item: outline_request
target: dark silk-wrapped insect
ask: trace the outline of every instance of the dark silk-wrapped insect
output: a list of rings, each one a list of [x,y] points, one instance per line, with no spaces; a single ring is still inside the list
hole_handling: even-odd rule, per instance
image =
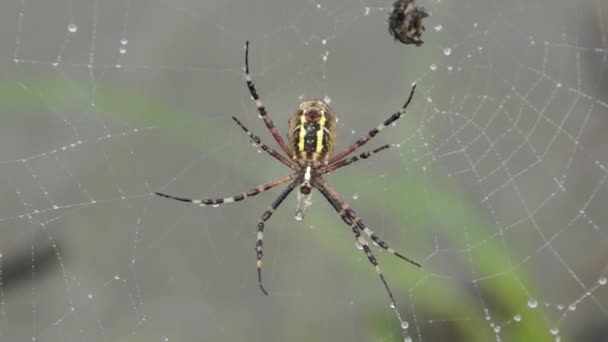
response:
[[[399,41],[404,44],[415,44],[417,47],[424,43],[420,37],[425,32],[425,27],[422,23],[423,19],[430,16],[424,7],[419,7],[415,5],[415,0],[397,0],[393,5],[393,10],[390,14],[388,22],[389,22],[389,32],[395,40]]]

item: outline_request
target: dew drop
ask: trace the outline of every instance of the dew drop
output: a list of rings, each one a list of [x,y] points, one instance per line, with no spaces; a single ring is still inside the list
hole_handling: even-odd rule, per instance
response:
[[[67,28],[69,32],[73,33],[77,32],[78,28],[75,24],[69,24]]]
[[[556,335],[559,333],[559,329],[557,328],[551,328],[550,331],[551,334],[555,336]]]
[[[495,325],[497,326],[494,326],[493,330],[495,333],[499,333],[501,331],[501,327],[499,325]]]
[[[89,300],[90,299],[94,298],[93,297],[93,296],[90,292],[88,295]]]
[[[557,305],[557,309],[560,311],[562,311],[564,307],[563,305]]]
[[[120,277],[117,275],[115,275],[114,278],[116,280],[120,280]]]
[[[430,70],[434,71],[437,70],[437,65],[435,64],[431,64],[430,66]]]
[[[441,31],[442,29],[442,25],[437,25],[434,27],[435,31]]]
[[[355,241],[355,245],[357,249],[361,250],[363,249],[363,245],[361,244],[357,241]]]
[[[219,207],[221,205],[219,204],[213,204],[212,207],[215,208]]]
[[[603,277],[599,279],[598,282],[601,285],[605,285],[607,282],[607,278]]]
[[[447,56],[451,55],[451,51],[452,52],[451,48],[445,48],[443,49],[443,53],[446,57]]]
[[[406,328],[407,330],[409,326],[409,322],[407,321],[402,321],[401,324],[401,328],[405,330]]]
[[[120,47],[119,49],[119,53],[121,54],[125,54],[127,51],[128,50],[124,47]]]
[[[531,299],[528,300],[528,307],[532,308],[536,308],[538,305],[538,303],[536,299],[531,298]]]
[[[323,101],[327,104],[329,104],[333,101],[332,100],[330,97],[326,96],[324,96]]]
[[[128,44],[128,40],[126,38],[122,38],[120,41],[121,46],[122,45],[126,45]]]
[[[394,309],[395,308],[395,304],[392,302],[389,304],[390,308]]]
[[[570,304],[568,308],[570,311],[575,311],[576,309],[576,304]]]
[[[299,210],[295,212],[294,217],[295,220],[299,221],[303,220],[303,216],[304,216],[303,212],[300,210]]]
[[[515,320],[513,321],[520,322],[522,318],[520,314],[516,314],[517,315],[514,315],[513,319]]]
[[[404,339],[404,342],[412,342],[412,338],[408,336],[407,335]]]
[[[322,40],[322,45],[326,45],[327,44],[327,40],[325,39]]]
[[[356,193],[351,197],[355,200],[357,200],[359,197],[360,196]]]

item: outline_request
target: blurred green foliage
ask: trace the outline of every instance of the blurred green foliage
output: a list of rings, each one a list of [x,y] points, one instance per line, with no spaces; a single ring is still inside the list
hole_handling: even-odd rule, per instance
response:
[[[386,257],[381,258],[382,269],[401,304],[415,299],[416,323],[408,319],[413,314],[405,311],[413,305],[401,305],[400,310],[410,322],[408,331],[416,341],[419,328],[423,338],[430,334],[438,340],[471,341],[486,341],[497,340],[491,321],[501,328],[501,337],[509,341],[547,341],[546,313],[542,306],[530,310],[526,304],[529,298],[523,295],[529,291],[534,298],[534,284],[524,268],[512,266],[509,261],[509,253],[493,234],[484,214],[468,201],[456,184],[443,174],[411,171],[390,179],[390,188],[383,192],[384,200],[379,201],[364,195],[356,205],[372,212],[381,212],[393,220],[388,223],[399,226],[420,227],[434,227],[434,231],[412,237],[403,232],[403,238],[429,242],[439,235],[446,245],[462,246],[463,230],[468,235],[467,240],[480,245],[460,254],[462,263],[469,266],[474,276],[442,282],[431,282],[424,279],[441,276],[428,266],[429,260],[422,260],[410,251],[405,254],[423,263],[423,269]],[[183,125],[175,140],[181,144],[203,145],[200,138],[203,134],[209,142],[221,138],[224,133],[211,130],[204,131],[206,117],[196,113],[184,113],[123,89],[99,88],[96,94],[96,103],[107,113],[106,117],[139,128],[153,123],[158,126],[171,126],[177,116],[183,121],[189,118],[203,121],[203,125]],[[89,100],[80,96],[72,96],[84,89],[79,84],[58,88],[56,83],[37,81],[28,83],[26,91],[13,83],[1,85],[2,102],[5,111],[18,110],[22,112],[44,100],[33,95],[38,94],[53,103],[64,103],[66,107],[83,108]],[[338,229],[308,230],[303,234],[324,244],[353,271],[377,282],[377,291],[383,291],[370,265],[354,258],[354,240],[345,241],[343,232]],[[368,317],[364,320],[371,341],[403,341],[402,332],[386,301],[368,310]],[[354,167],[339,171],[353,180],[371,178],[370,168]],[[336,216],[327,214],[320,218],[323,225],[339,226],[344,224]],[[316,330],[308,328],[309,335],[300,339],[304,341],[315,340]],[[499,318],[483,311],[489,306],[493,315],[502,314]],[[512,319],[517,313],[523,318],[518,322]],[[426,317],[436,318],[442,322],[429,322]],[[408,297],[404,296],[405,289],[411,289]],[[476,256],[469,258],[468,253],[473,250]],[[522,292],[522,282],[527,290]],[[491,275],[482,281],[483,275]],[[500,326],[509,320],[509,325]],[[400,246],[391,246],[398,250]]]

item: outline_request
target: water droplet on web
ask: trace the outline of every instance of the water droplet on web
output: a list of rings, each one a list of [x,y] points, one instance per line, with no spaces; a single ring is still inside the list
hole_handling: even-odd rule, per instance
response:
[[[332,100],[330,97],[326,96],[324,96],[323,101],[328,104],[329,104],[333,101]]]
[[[127,51],[128,50],[124,47],[120,47],[122,48],[119,48],[119,53],[121,54],[125,54]]]
[[[303,215],[304,216],[302,211],[299,210],[295,212],[294,217],[295,220],[300,221],[303,219]]]
[[[88,295],[89,300],[90,299],[94,298],[93,297],[93,296],[90,292]]]
[[[517,315],[514,315],[513,319],[515,320],[513,321],[520,322],[522,318],[520,314],[516,314]]]
[[[123,38],[120,40],[120,44],[122,45],[126,45],[128,42],[129,41],[125,38]]]
[[[412,342],[412,338],[408,336],[407,335],[404,339],[404,342]]]
[[[537,300],[532,298],[528,300],[528,307],[532,308],[536,308],[538,305],[538,304]]]
[[[395,307],[395,303],[392,302],[389,304],[390,308],[394,309]]]
[[[603,277],[599,279],[598,282],[601,285],[605,285],[607,282],[607,278]]]
[[[219,207],[221,205],[219,204],[213,204],[212,207],[215,208]]]
[[[559,329],[557,328],[551,328],[550,331],[551,334],[555,336],[556,335],[559,333]]]
[[[442,25],[437,25],[434,27],[435,31],[441,31],[442,29]]]
[[[560,311],[562,311],[564,307],[563,305],[557,305],[557,309]]]
[[[363,245],[361,244],[357,241],[355,241],[355,245],[357,249],[361,250],[363,249]]]
[[[446,57],[447,56],[451,55],[451,51],[452,52],[451,48],[445,48],[443,49],[443,53]]]
[[[483,46],[478,46],[477,48],[478,52],[482,52],[483,50]]]
[[[73,33],[77,32],[78,28],[75,24],[69,24],[67,28],[69,32]]]
[[[360,196],[356,193],[351,197],[355,200],[357,200],[359,197]]]
[[[437,70],[437,65],[435,64],[431,64],[430,66],[430,70],[434,71]]]
[[[327,44],[327,40],[325,39],[322,40],[322,45],[326,45]]]
[[[409,322],[407,321],[402,321],[401,324],[401,328],[404,329],[408,329],[409,325]]]
[[[495,325],[497,326],[494,326],[493,330],[495,333],[499,333],[501,331],[501,327],[499,325]]]
[[[570,304],[568,308],[570,311],[575,311],[576,309],[576,304]]]
[[[120,277],[117,275],[115,275],[114,278],[116,280],[120,280]]]

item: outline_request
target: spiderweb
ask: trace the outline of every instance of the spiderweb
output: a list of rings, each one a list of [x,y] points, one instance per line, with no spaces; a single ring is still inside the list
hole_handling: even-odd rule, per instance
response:
[[[608,9],[602,1],[541,0],[506,2],[432,0],[418,3],[430,12],[421,48],[393,43],[385,25],[392,1],[152,1],[44,1],[16,0],[0,5],[0,111],[0,186],[3,195],[0,216],[0,341],[233,341],[338,340],[365,341],[515,341],[606,340],[608,312],[608,214],[608,135]],[[422,271],[374,249],[383,271],[397,299],[403,323],[396,321],[377,276],[345,226],[317,192],[303,222],[293,220],[294,198],[289,198],[268,223],[265,238],[264,277],[271,296],[263,296],[257,288],[254,263],[255,223],[279,191],[272,191],[237,204],[200,208],[153,196],[155,190],[193,198],[231,195],[286,174],[288,170],[256,150],[229,117],[235,115],[268,144],[276,146],[258,118],[242,79],[244,40],[251,40],[251,68],[262,99],[282,133],[299,100],[324,97],[338,114],[338,150],[345,147],[400,107],[414,82],[418,89],[405,117],[381,133],[366,148],[392,143],[390,150],[327,177],[365,221],[395,249],[422,263]]]

